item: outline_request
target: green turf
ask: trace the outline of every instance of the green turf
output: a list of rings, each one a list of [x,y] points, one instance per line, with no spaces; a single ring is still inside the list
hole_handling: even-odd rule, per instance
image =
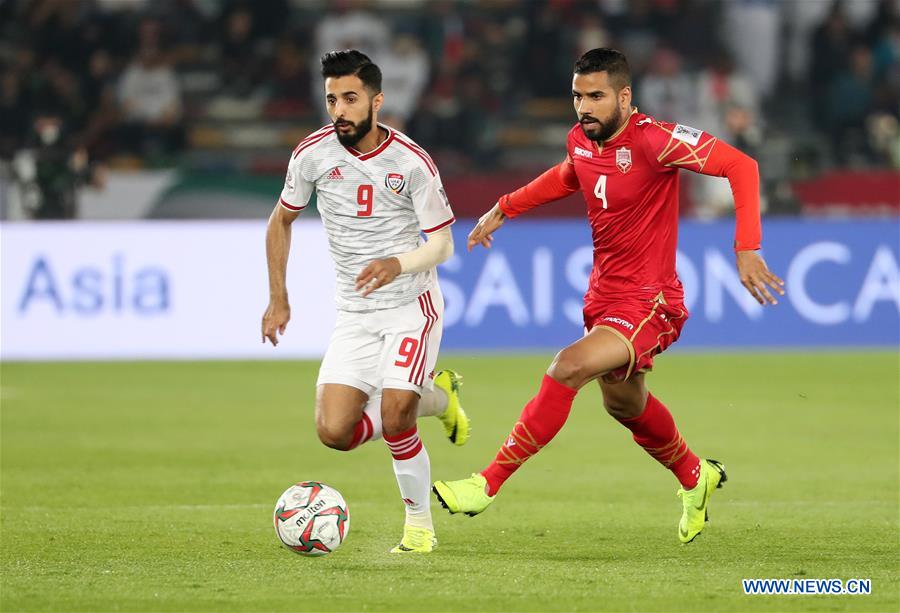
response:
[[[596,389],[588,388],[578,398],[569,423],[555,441],[521,470],[486,514],[472,519],[434,511],[441,546],[429,557],[397,557],[386,553],[400,535],[403,511],[384,444],[370,444],[349,454],[329,450],[317,443],[312,418],[314,363],[178,363],[2,364],[2,378],[2,610],[509,610],[898,610],[898,358],[892,353],[663,355],[649,380],[653,390],[673,411],[684,435],[697,452],[725,461],[730,479],[711,501],[711,525],[691,546],[681,546],[675,534],[680,508],[674,479],[631,442],[628,432],[605,415]],[[468,447],[452,448],[434,418],[421,424],[436,478],[457,478],[484,467],[536,387],[548,357],[447,357],[442,361],[465,374],[464,402],[475,424]],[[271,527],[272,505],[285,486],[302,479],[324,480],[342,490],[352,510],[352,528],[344,547],[326,558],[306,559],[280,548]],[[740,578],[871,578],[871,596],[744,596]]]

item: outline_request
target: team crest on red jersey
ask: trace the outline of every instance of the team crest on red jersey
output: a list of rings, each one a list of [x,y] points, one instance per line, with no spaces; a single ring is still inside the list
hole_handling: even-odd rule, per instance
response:
[[[403,175],[398,173],[390,173],[386,175],[385,182],[386,187],[396,194],[399,194],[405,186],[406,181]]]
[[[622,147],[616,150],[616,165],[623,174],[628,172],[632,166],[632,157],[630,149]]]

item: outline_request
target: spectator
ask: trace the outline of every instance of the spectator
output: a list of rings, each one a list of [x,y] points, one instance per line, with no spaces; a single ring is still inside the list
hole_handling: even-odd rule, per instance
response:
[[[741,72],[746,73],[762,96],[767,97],[773,92],[781,69],[780,61],[781,51],[781,6],[777,0],[732,0],[724,4],[724,15],[726,19],[727,42]]]
[[[867,117],[872,110],[874,77],[872,54],[868,47],[860,43],[851,50],[849,67],[840,73],[832,82],[825,100],[826,114],[826,127],[830,136],[833,156],[841,165],[851,161],[858,162],[861,155],[865,159],[871,159],[872,154],[865,131]]]
[[[157,48],[143,48],[122,75],[118,87],[118,95],[123,121],[121,132],[123,144],[134,153],[149,155],[172,152],[180,147],[182,138],[182,110],[179,85],[175,72]]]
[[[642,111],[668,121],[676,121],[691,124],[695,115],[695,94],[694,85],[688,73],[683,71],[680,57],[674,50],[661,46],[654,54],[650,64],[651,70],[640,83],[636,91],[636,95]]]
[[[261,69],[259,64],[257,42],[254,37],[254,18],[250,10],[240,7],[227,14],[225,20],[224,38],[221,43],[221,59],[223,70],[225,93],[237,97],[243,97],[251,95],[259,82]]]
[[[696,98],[697,126],[715,134],[720,134],[727,139],[728,135],[726,115],[738,109],[747,115],[748,122],[755,125],[758,120],[759,105],[758,94],[749,78],[736,71],[730,54],[723,48],[709,52],[706,66],[698,75],[694,94]],[[735,144],[732,140],[728,139],[731,144]]]
[[[427,55],[416,38],[409,34],[400,34],[395,36],[390,50],[384,54],[381,66],[383,78],[383,88],[386,94],[381,113],[383,123],[403,131],[418,106],[420,96],[429,79],[430,67]]]
[[[845,69],[851,46],[853,34],[843,8],[843,1],[835,0],[824,22],[815,29],[812,41],[812,60],[810,69],[809,82],[813,95],[810,99],[813,116],[819,124],[825,121],[826,109],[823,101],[831,88],[831,84],[836,75]]]

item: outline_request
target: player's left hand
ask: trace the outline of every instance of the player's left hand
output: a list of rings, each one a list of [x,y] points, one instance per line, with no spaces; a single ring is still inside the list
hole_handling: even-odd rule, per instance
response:
[[[762,305],[769,303],[773,305],[777,304],[777,300],[768,289],[771,288],[776,293],[782,296],[785,294],[784,287],[784,281],[770,271],[761,255],[756,251],[739,251],[736,253],[737,267],[741,282],[751,295]]]
[[[364,298],[377,289],[391,283],[401,272],[401,266],[399,260],[395,257],[390,257],[370,262],[356,278],[356,291],[360,292]]]

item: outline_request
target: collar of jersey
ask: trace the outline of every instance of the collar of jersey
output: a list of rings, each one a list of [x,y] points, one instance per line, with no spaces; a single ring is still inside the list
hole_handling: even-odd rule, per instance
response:
[[[633,118],[639,113],[637,107],[633,107],[631,113],[626,121],[612,136],[601,143],[592,140],[594,146],[598,153],[602,153],[603,147],[607,146],[614,142],[617,138],[623,134],[623,133],[631,123]]]
[[[395,135],[394,131],[390,127],[378,122],[377,126],[386,130],[388,134],[387,138],[377,147],[371,151],[363,153],[351,147],[346,147],[344,148],[359,160],[364,161],[373,157],[374,157],[386,149],[393,140]]]

